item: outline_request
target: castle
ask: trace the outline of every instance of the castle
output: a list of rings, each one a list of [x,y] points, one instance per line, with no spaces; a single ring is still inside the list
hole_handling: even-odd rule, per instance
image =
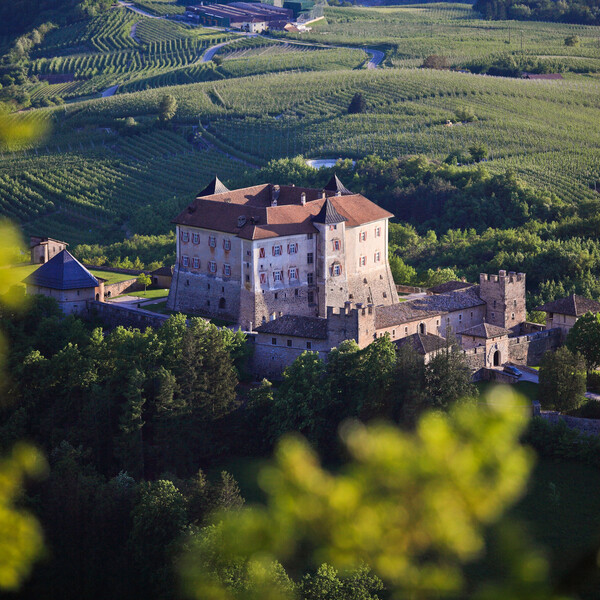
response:
[[[450,337],[457,339],[474,373],[481,369],[499,367],[509,361],[525,364],[538,361],[546,350],[556,347],[560,342],[559,330],[544,331],[541,325],[526,322],[525,299],[526,274],[502,271],[495,275],[481,274],[479,285],[460,282],[450,282],[409,301],[383,305],[346,303],[342,308],[328,307],[326,318],[286,315],[258,326],[254,334],[254,373],[277,379],[286,367],[305,350],[317,351],[325,360],[330,350],[346,339],[354,339],[362,349],[378,337],[386,335],[398,346],[408,344],[424,357],[425,363],[439,350],[447,346]]]
[[[387,306],[398,303],[398,298],[388,262],[388,221],[393,215],[361,195],[352,193],[334,176],[322,190],[292,186],[266,184],[230,191],[216,177],[176,219],[177,257],[167,308],[231,321],[247,330],[289,314],[307,317],[327,317],[327,306],[341,307],[347,302]]]

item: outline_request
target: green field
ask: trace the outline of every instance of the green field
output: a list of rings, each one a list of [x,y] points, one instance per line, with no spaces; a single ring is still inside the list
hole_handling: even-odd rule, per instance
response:
[[[149,289],[145,291],[131,292],[130,291],[127,295],[148,299],[152,299],[165,298],[168,296],[169,290],[167,289]]]

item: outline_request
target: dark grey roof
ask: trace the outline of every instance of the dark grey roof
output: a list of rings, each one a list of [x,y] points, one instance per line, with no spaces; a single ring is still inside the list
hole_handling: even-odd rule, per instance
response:
[[[332,203],[329,198],[327,198],[318,214],[312,217],[312,221],[318,223],[329,224],[333,224],[342,222],[347,220],[345,217],[341,216]]]
[[[510,331],[507,329],[487,323],[481,323],[465,330],[459,333],[461,335],[468,335],[470,336],[488,339],[509,335]]]
[[[353,193],[345,187],[338,177],[334,174],[324,188],[324,189],[328,191],[332,191],[338,193],[338,192],[342,195],[352,195]]]
[[[571,296],[553,301],[536,308],[535,310],[541,311],[550,312],[579,317],[588,312],[592,312],[595,313],[600,312],[600,302],[576,295],[571,295]]]
[[[408,322],[456,311],[464,310],[486,304],[479,296],[479,286],[473,286],[462,291],[452,292],[444,294],[426,296],[414,300],[386,306],[376,306],[376,330]]]
[[[447,342],[445,338],[435,335],[427,333],[425,334],[416,333],[411,335],[394,341],[395,345],[399,348],[409,344],[418,354],[425,355],[439,350],[446,347]]]
[[[158,268],[151,272],[153,275],[164,276],[172,276],[173,272],[173,267],[163,266]]]
[[[47,288],[63,290],[97,287],[99,284],[98,279],[92,275],[89,271],[66,250],[63,250],[46,263],[41,266],[23,281],[29,284]]]
[[[439,294],[466,289],[473,286],[474,284],[462,281],[458,281],[454,280],[456,281],[451,281],[431,287],[427,291],[433,294]]]
[[[200,192],[197,195],[197,197],[201,197],[223,193],[231,191],[215,176],[213,180]]]
[[[289,315],[284,315],[274,320],[265,322],[254,330],[259,333],[316,339],[327,339],[327,319],[323,318]]]

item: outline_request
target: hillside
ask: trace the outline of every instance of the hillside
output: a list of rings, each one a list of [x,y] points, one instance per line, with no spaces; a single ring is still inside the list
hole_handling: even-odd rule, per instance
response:
[[[0,157],[1,213],[19,222],[25,231],[67,239],[70,243],[115,243],[132,234],[158,235],[170,231],[170,219],[215,172],[232,187],[253,181],[252,171],[271,160],[301,155],[308,158],[363,158],[373,154],[387,160],[400,156],[422,155],[431,160],[467,164],[464,170],[479,168],[468,149],[478,149],[490,174],[503,174],[508,168],[537,192],[555,194],[553,205],[561,207],[561,240],[583,235],[595,243],[596,231],[578,225],[596,201],[600,175],[600,109],[598,105],[600,58],[596,28],[553,23],[490,22],[477,19],[470,5],[448,3],[370,8],[330,8],[309,34],[251,38],[189,25],[173,18],[154,18],[120,6],[98,16],[49,30],[16,65],[26,76],[24,83],[3,89],[39,107],[26,111],[28,117],[51,124],[50,134],[30,146],[5,150]],[[541,71],[560,70],[563,80],[526,80],[514,77],[491,77],[469,72],[500,64],[528,64]],[[165,127],[156,121],[164,95],[171,94],[178,105],[172,120]],[[384,51],[382,68],[367,69],[365,48]],[[442,56],[451,69],[437,70],[419,68],[428,55]],[[351,98],[360,92],[368,107],[362,114],[347,114]],[[404,257],[418,269],[426,266],[417,254],[406,251]],[[148,12],[164,16],[174,3],[164,2]],[[217,44],[218,61],[204,61],[205,50]],[[582,40],[577,47],[565,46],[565,37],[575,34]],[[445,251],[427,258],[427,266],[446,255]],[[365,190],[377,197],[391,185],[382,181],[383,190]],[[557,234],[549,231],[541,234],[544,244]],[[64,78],[59,84],[36,80]],[[592,259],[592,272],[600,268],[600,262]],[[390,211],[401,209],[389,200]],[[485,266],[481,259],[471,267]]]

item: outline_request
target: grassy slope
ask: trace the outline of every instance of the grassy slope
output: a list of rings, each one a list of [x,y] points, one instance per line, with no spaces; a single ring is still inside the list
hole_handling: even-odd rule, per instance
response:
[[[132,279],[134,276],[126,274],[116,273],[94,269],[90,269],[90,271],[94,276],[102,278],[106,280],[106,284],[111,284]],[[12,267],[21,281],[40,267],[40,265],[21,265],[19,266]]]

